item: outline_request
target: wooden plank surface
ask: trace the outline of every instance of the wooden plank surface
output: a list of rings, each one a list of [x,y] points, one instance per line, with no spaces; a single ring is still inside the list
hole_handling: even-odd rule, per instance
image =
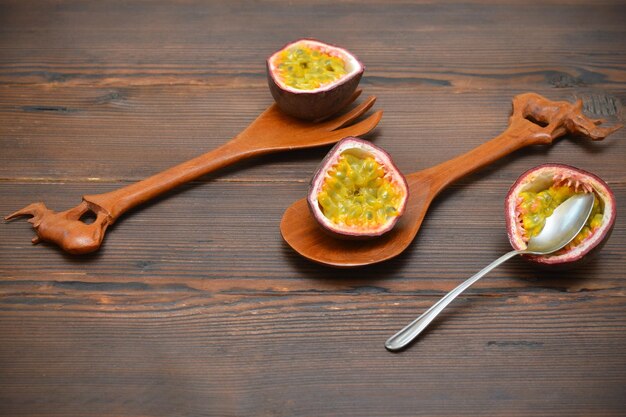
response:
[[[100,251],[81,257],[67,255],[50,245],[31,246],[32,228],[23,220],[0,225],[0,416],[340,416],[491,415],[626,416],[626,212],[626,131],[622,129],[599,144],[568,136],[549,147],[526,148],[455,184],[441,194],[430,209],[418,237],[404,254],[384,264],[352,270],[335,270],[304,261],[282,241],[278,227],[284,209],[306,194],[307,182],[328,148],[266,156],[237,164],[188,184],[126,215],[110,229]],[[380,125],[368,138],[389,151],[404,172],[412,172],[458,155],[499,134],[505,127],[513,95],[531,90],[557,100],[583,99],[588,113],[622,123],[626,89],[626,3],[618,1],[416,1],[263,1],[36,1],[0,0],[0,213],[5,215],[35,200],[61,211],[79,203],[81,195],[113,190],[212,149],[232,138],[272,102],[265,81],[264,58],[283,44],[300,37],[314,37],[344,46],[358,55],[367,67],[361,86],[365,94],[379,97],[375,108],[386,111]],[[512,182],[526,169],[545,162],[567,163],[596,173],[609,183],[616,195],[618,219],[611,238],[597,257],[574,271],[542,271],[517,258],[500,267],[456,301],[414,347],[396,355],[384,350],[383,341],[460,282],[509,249],[504,229],[503,198]]]

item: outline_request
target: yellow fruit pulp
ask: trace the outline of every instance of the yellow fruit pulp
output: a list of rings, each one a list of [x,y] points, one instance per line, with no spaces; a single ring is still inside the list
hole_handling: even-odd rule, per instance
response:
[[[384,167],[380,164],[370,155],[358,155],[345,151],[339,156],[337,164],[329,170],[318,195],[318,202],[324,215],[335,224],[360,228],[377,227],[386,222],[389,218],[397,216],[404,194],[403,189],[386,176]]]
[[[531,191],[521,192],[519,196],[520,200],[518,207],[519,218],[528,238],[535,236],[540,233],[544,226],[546,218],[550,216],[556,207],[572,196],[581,192],[568,185],[552,185],[550,188],[536,193]],[[586,239],[596,229],[602,224],[603,216],[603,207],[598,197],[594,195],[594,203],[592,211],[586,224],[581,231],[567,247],[568,249],[576,246]]]
[[[328,54],[304,45],[299,45],[288,48],[281,52],[278,58],[277,65],[279,75],[285,84],[296,89],[307,90],[315,89],[325,84],[329,83],[338,79],[347,73],[345,66],[345,62],[339,57]]]

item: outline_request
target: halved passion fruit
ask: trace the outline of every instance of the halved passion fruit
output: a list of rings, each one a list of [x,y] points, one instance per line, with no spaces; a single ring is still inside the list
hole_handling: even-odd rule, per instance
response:
[[[405,209],[408,198],[408,186],[405,178],[393,163],[388,153],[369,142],[353,137],[343,139],[335,145],[322,162],[311,182],[307,200],[312,214],[323,229],[340,238],[368,238],[380,236],[392,229]]]
[[[512,246],[516,249],[525,249],[530,238],[538,234],[544,226],[546,218],[550,216],[555,208],[570,197],[580,193],[593,193],[595,198],[591,215],[580,233],[564,248],[554,254],[539,256],[527,256],[529,260],[546,265],[568,264],[579,260],[601,247],[608,237],[613,227],[616,215],[614,194],[603,180],[595,175],[575,167],[559,164],[545,164],[529,170],[520,176],[508,192],[505,202],[506,217],[508,236]]]
[[[295,117],[308,120],[319,120],[338,112],[346,106],[357,87],[364,70],[363,66],[356,57],[344,49],[311,39],[301,39],[287,45],[267,58],[267,73],[270,90],[277,104],[283,112]]]

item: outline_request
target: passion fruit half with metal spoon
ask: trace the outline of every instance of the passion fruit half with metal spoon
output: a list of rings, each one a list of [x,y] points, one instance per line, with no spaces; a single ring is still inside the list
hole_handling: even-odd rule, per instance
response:
[[[300,39],[285,46],[271,55],[266,62],[268,82],[271,93],[280,109],[288,115],[307,120],[320,120],[333,115],[347,106],[358,85],[364,71],[364,67],[357,58],[345,49],[312,39]]]
[[[387,152],[367,141],[352,137],[343,139],[334,146],[321,163],[312,180],[307,199],[310,210],[323,230],[338,238],[359,239],[377,237],[391,230],[404,212],[408,198],[408,186],[405,178],[395,165]]]
[[[505,210],[508,236],[512,246],[516,249],[525,249],[530,238],[536,235],[542,230],[546,219],[556,207],[572,196],[581,193],[592,193],[594,197],[594,206],[586,224],[577,236],[564,248],[552,254],[539,256],[527,256],[528,260],[544,265],[556,265],[571,266],[601,248],[609,236],[614,224],[616,215],[614,194],[603,180],[594,174],[571,166],[560,164],[544,164],[529,170],[520,176],[510,189],[505,200]]]

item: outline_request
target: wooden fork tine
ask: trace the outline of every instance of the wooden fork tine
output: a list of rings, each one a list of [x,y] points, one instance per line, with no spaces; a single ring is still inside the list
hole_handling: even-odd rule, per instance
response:
[[[359,117],[369,110],[374,104],[376,100],[376,96],[370,96],[362,103],[352,109],[346,113],[336,118],[329,120],[321,125],[322,128],[330,130],[335,130],[345,126]]]
[[[345,137],[352,136],[359,136],[367,133],[374,129],[382,118],[383,112],[384,111],[380,110],[371,115],[367,118],[355,124],[330,132],[332,134],[326,137],[329,138],[336,138],[341,139]]]

